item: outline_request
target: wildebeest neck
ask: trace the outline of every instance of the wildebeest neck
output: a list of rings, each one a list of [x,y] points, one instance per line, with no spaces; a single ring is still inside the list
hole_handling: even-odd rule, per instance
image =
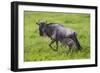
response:
[[[44,32],[45,32],[48,37],[51,37],[52,36],[54,31],[54,27],[53,27],[49,25],[48,24],[45,28]]]

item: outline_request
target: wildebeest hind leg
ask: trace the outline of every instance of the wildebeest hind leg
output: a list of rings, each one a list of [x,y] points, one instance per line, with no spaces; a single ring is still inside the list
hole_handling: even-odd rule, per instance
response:
[[[67,56],[71,51],[71,48],[69,48],[67,52]]]
[[[67,56],[70,52],[71,54],[73,50],[72,47],[72,46],[68,46],[69,48],[67,52]]]

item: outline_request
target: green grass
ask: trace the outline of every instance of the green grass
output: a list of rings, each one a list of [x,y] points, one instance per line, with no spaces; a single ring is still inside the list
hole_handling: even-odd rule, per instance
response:
[[[34,61],[41,61],[60,60],[64,60],[81,59],[86,59],[90,58],[90,15],[88,14],[83,14],[67,13],[61,13],[45,12],[37,12],[25,11],[24,14],[24,60],[25,62]],[[59,46],[59,51],[57,52],[53,51],[48,45],[50,42],[51,41],[50,38],[46,37],[40,37],[39,34],[38,25],[36,25],[36,21],[43,19],[41,20],[47,20],[49,22],[61,23],[62,24],[66,27],[68,27],[76,31],[78,34],[77,36],[79,40],[81,45],[82,45],[83,49],[82,51],[74,52],[67,55],[68,48],[66,48]]]

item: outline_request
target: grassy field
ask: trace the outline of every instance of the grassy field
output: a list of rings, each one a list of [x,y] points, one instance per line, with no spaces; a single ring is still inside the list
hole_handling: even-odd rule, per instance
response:
[[[24,14],[24,60],[25,62],[34,61],[41,61],[60,60],[64,60],[81,59],[85,59],[90,58],[90,15],[88,14],[83,14],[67,13],[61,13],[45,12],[37,12],[25,11]],[[68,27],[74,30],[78,33],[78,36],[77,36],[79,40],[81,45],[82,45],[83,49],[82,51],[74,52],[67,55],[66,53],[68,50],[68,48],[62,47],[59,46],[59,51],[57,52],[53,51],[48,45],[50,42],[50,38],[46,37],[40,37],[39,34],[38,25],[36,25],[36,21],[43,19],[41,20],[47,20],[49,22],[61,23],[62,24],[66,27]]]

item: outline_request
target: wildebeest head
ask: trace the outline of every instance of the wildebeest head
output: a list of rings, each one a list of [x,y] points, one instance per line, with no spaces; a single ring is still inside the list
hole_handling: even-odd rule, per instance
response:
[[[47,23],[46,21],[39,21],[35,24],[39,25],[39,32],[40,36],[45,36],[45,32],[43,31],[45,31],[45,27]]]

